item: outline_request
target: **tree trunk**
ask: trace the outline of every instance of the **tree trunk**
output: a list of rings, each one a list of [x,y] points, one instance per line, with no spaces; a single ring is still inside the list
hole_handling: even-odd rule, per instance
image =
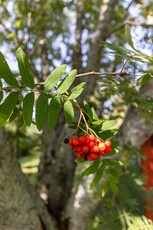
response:
[[[53,132],[49,132],[45,129],[43,133],[43,138],[41,160],[39,168],[38,181],[39,187],[45,186],[48,191],[48,207],[50,211],[56,219],[60,230],[61,229],[84,229],[85,226],[89,218],[89,213],[92,213],[96,206],[96,205],[92,203],[96,203],[91,194],[90,199],[90,205],[88,205],[88,198],[81,204],[80,209],[74,208],[67,208],[67,201],[69,207],[75,203],[75,199],[78,199],[77,195],[71,204],[72,189],[74,178],[75,167],[74,158],[74,154],[70,151],[69,147],[63,144],[63,140],[70,135],[70,130],[66,129],[63,114],[61,114],[58,124],[56,128]],[[114,8],[118,1],[116,0],[104,0],[99,13],[99,20],[96,27],[95,32],[91,41],[91,45],[88,56],[87,67],[84,71],[94,70],[98,71],[101,61],[101,56],[103,49],[103,47],[99,45],[99,41],[105,41],[110,32],[112,26],[111,21],[113,16]],[[78,9],[76,35],[76,44],[74,45],[73,62],[73,67],[78,69],[80,72],[82,69],[82,61],[81,56],[78,60],[78,55],[81,55],[81,45],[82,27],[81,23],[83,19],[84,15],[84,7],[85,1],[80,0],[78,3]],[[96,85],[97,79],[94,75],[90,77],[84,77],[83,80],[87,82],[87,88],[84,94],[84,96],[92,95],[94,91]],[[79,227],[77,221],[76,216],[79,215],[79,212],[83,214],[80,216]],[[85,204],[87,205],[86,212],[82,213],[80,210],[85,208]],[[68,223],[71,222],[71,223],[68,228]],[[71,212],[65,211],[66,210],[71,210]],[[82,186],[80,184],[79,188]]]
[[[21,230],[42,230],[41,222],[39,217],[33,200],[28,191],[28,189],[25,176],[22,173],[15,154],[13,148],[12,150],[9,141],[9,139],[4,130],[5,129],[0,129],[0,150],[1,148],[0,157],[0,229]]]

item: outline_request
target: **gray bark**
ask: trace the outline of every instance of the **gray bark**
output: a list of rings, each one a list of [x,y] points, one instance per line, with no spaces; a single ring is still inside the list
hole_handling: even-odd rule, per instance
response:
[[[1,148],[0,155],[0,225],[0,229],[21,230],[42,230],[41,223],[33,200],[28,192],[28,188],[25,182],[25,178],[21,171],[15,154],[13,149],[11,149],[8,136],[2,128],[0,131],[0,150]]]

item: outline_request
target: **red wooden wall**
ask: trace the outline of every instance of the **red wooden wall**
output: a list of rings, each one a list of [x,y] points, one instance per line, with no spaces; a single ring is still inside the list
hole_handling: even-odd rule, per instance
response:
[[[144,154],[144,157],[142,161],[142,169],[144,173],[145,177],[145,180],[144,185],[147,191],[147,195],[145,207],[146,207],[145,212],[146,217],[149,219],[153,220],[153,210],[149,210],[148,211],[147,206],[149,206],[153,208],[153,192],[148,192],[152,189],[153,191],[153,137],[152,135],[141,147],[141,148]]]

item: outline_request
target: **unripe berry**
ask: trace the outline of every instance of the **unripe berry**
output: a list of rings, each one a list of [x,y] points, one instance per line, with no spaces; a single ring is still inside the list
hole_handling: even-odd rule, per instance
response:
[[[99,147],[95,145],[93,148],[94,152],[97,152],[95,153],[99,152]]]
[[[111,144],[112,144],[110,140],[106,140],[105,143],[107,146],[111,146]]]
[[[104,142],[100,142],[102,143],[99,143],[99,148],[104,151],[105,151],[107,146],[106,145]]]
[[[88,137],[90,141],[94,141],[95,140],[95,136],[92,134],[88,136]]]

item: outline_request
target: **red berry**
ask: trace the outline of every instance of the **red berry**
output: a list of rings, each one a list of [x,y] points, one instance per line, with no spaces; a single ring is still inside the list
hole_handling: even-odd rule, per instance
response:
[[[82,151],[84,152],[88,152],[89,151],[89,147],[87,145],[83,145],[85,146],[82,146]]]
[[[69,139],[69,145],[72,146],[73,144],[73,139]]]
[[[85,142],[85,138],[86,137],[82,136],[78,138],[79,143],[81,144]]]
[[[85,140],[84,143],[87,144],[90,142],[89,137],[87,136],[85,136]]]
[[[83,154],[79,152],[78,151],[77,158],[84,158],[84,154]]]
[[[104,151],[100,149],[99,152],[99,156],[104,156],[105,154],[105,152]]]
[[[94,147],[95,143],[92,141],[90,141],[88,145],[90,148]]]
[[[76,145],[74,146],[79,145],[79,143],[78,138],[74,138],[76,139],[73,139],[73,145]]]

